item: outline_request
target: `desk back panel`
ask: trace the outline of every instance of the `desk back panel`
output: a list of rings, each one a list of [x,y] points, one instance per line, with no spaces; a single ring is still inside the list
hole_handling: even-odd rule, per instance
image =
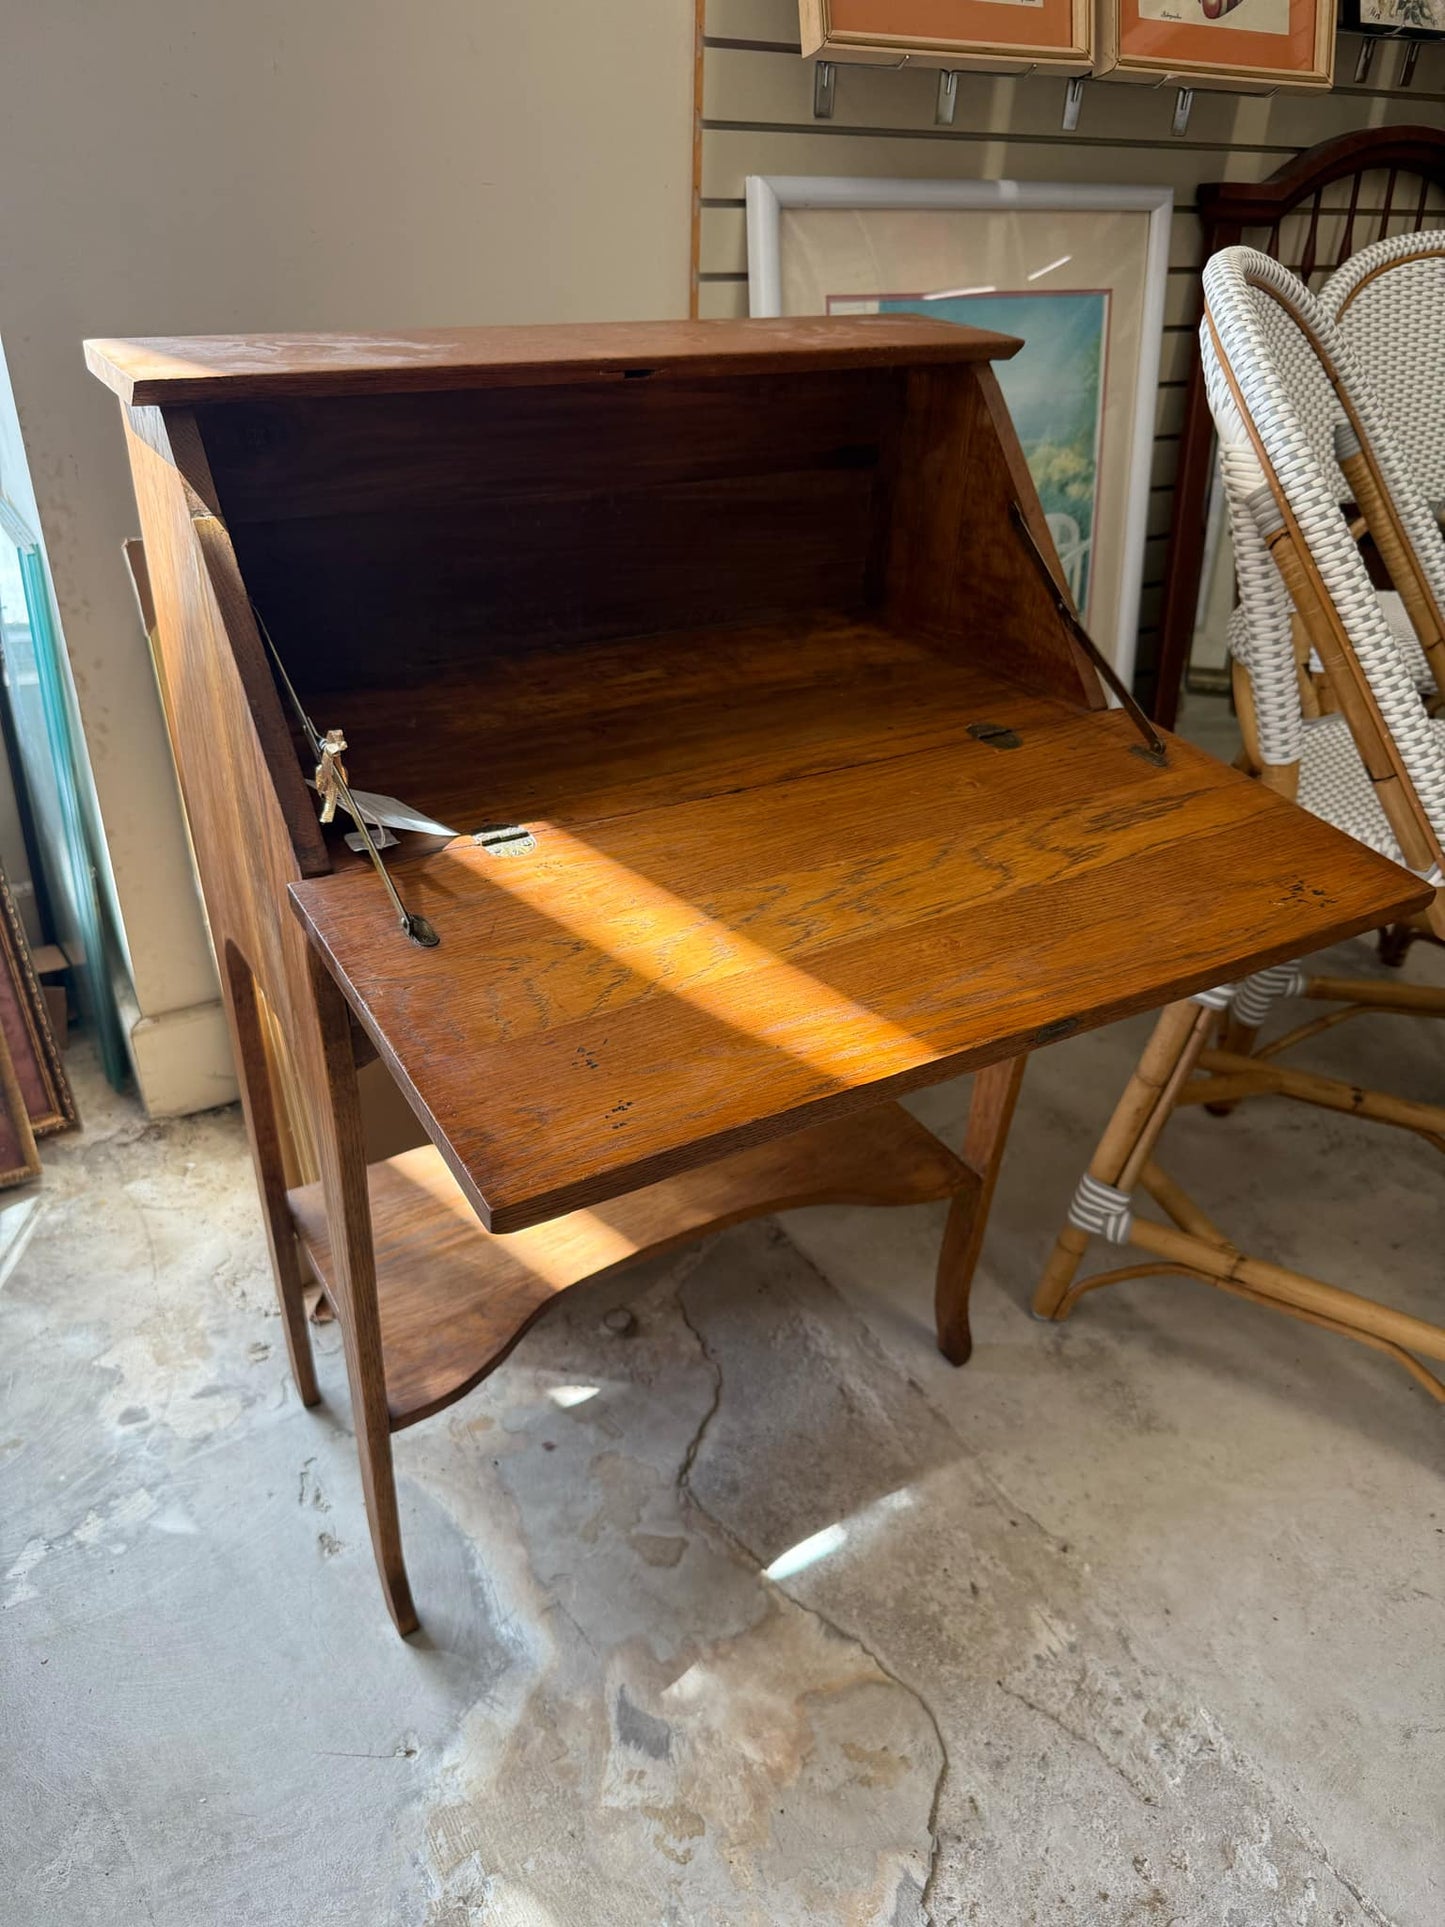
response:
[[[931,367],[792,368],[784,373],[697,377],[665,370],[534,387],[202,404],[195,420],[244,579],[303,691],[382,688],[485,668],[491,650],[575,648],[639,634],[678,635],[701,627],[882,613],[964,661],[978,662],[1034,688],[1093,706],[1099,699],[1007,522],[1009,500],[1021,498],[1047,547],[1048,536],[989,367],[986,363]]]

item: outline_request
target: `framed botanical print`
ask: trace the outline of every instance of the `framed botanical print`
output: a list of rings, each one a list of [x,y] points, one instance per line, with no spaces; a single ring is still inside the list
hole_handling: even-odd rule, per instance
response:
[[[1343,29],[1368,35],[1384,35],[1413,39],[1433,39],[1445,37],[1445,0],[1342,0],[1340,24]]]
[[[1337,0],[1099,0],[1096,75],[1101,78],[1155,84],[1174,80],[1188,86],[1262,92],[1283,88],[1323,89],[1333,82]],[[1364,0],[1364,4],[1433,4],[1440,0]]]
[[[1023,349],[995,368],[1077,606],[1088,628],[1126,682],[1134,665],[1173,194],[1167,187],[751,176],[747,184],[750,307],[753,315],[915,313],[1021,337]]]
[[[856,63],[915,64],[947,68],[1022,72],[1034,67],[1065,74],[1088,72],[1093,58],[1093,0],[800,0],[802,52]]]

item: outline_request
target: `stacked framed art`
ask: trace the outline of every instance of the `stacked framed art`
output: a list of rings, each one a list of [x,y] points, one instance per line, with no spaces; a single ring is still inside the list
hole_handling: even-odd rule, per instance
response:
[[[1244,92],[1269,92],[1279,88],[1324,89],[1333,84],[1337,0],[1101,0],[1096,44],[1095,77],[1153,85],[1172,82]]]
[[[1095,0],[800,0],[802,53],[851,62],[1017,72],[1033,67],[1066,75],[1086,73],[1092,64]]]
[[[1168,83],[1245,92],[1327,88],[1332,84],[1337,0],[800,0],[802,52],[832,60],[994,71],[1042,71],[1152,84]],[[1389,32],[1430,32],[1445,19],[1445,0],[1345,0],[1357,12],[1344,23]]]
[[[914,313],[1021,337],[1026,345],[996,371],[1075,600],[1091,633],[1126,682],[1134,665],[1172,200],[1167,187],[754,176],[747,181],[749,288],[753,315]]]

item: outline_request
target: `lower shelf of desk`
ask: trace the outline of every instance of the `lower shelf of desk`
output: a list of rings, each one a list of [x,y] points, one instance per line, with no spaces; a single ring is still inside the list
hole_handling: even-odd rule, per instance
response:
[[[908,1204],[944,1199],[978,1183],[974,1172],[897,1104],[886,1102],[857,1115],[772,1140],[601,1204],[515,1233],[495,1235],[484,1229],[434,1147],[424,1147],[369,1166],[368,1176],[389,1413],[393,1431],[420,1421],[464,1395],[498,1365],[549,1303],[568,1288],[746,1219],[789,1208],[821,1203]],[[297,1235],[319,1283],[332,1294],[332,1253],[319,1183],[287,1194]]]

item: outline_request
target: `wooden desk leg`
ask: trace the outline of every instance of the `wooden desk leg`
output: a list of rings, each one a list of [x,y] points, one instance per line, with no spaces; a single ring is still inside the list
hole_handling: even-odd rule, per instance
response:
[[[287,1202],[287,1180],[275,1093],[265,1053],[255,981],[248,964],[230,943],[226,947],[225,969],[236,1048],[238,1077],[262,1203],[271,1260],[293,1379],[303,1406],[315,1406],[320,1398],[303,1295],[303,1279],[296,1237]]]
[[[940,1350],[955,1366],[966,1364],[972,1349],[969,1308],[972,1280],[985,1235],[992,1200],[1028,1055],[1022,1054],[976,1072],[962,1157],[976,1175],[977,1183],[959,1191],[951,1204],[938,1264],[935,1299],[937,1337]]]
[[[336,1290],[335,1312],[341,1325],[367,1514],[377,1566],[387,1606],[399,1633],[405,1636],[419,1628],[404,1562],[396,1494],[361,1113],[347,1007],[341,993],[315,953],[309,958],[320,1030],[326,1089],[318,1095],[318,1153],[332,1259],[331,1280]]]

